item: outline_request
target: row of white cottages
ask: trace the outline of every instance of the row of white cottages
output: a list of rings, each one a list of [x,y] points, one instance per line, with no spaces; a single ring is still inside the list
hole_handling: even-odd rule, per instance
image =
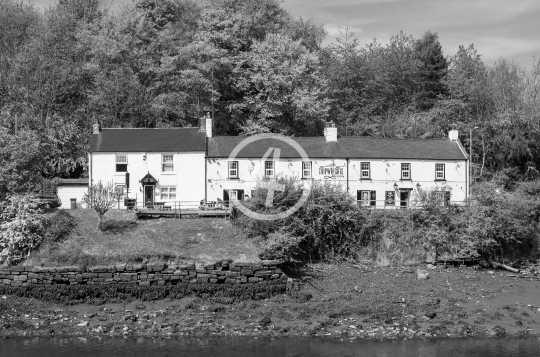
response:
[[[82,183],[113,182],[125,197],[136,201],[137,206],[149,205],[154,202],[169,205],[179,201],[183,206],[198,205],[200,201],[225,201],[249,198],[258,183],[282,177],[294,177],[308,185],[315,180],[325,181],[340,185],[363,204],[380,208],[408,205],[415,191],[419,189],[432,189],[440,193],[441,200],[462,201],[469,196],[469,166],[468,155],[459,141],[457,130],[450,131],[448,139],[397,139],[362,137],[337,137],[337,128],[328,124],[322,137],[300,137],[296,138],[212,136],[212,120],[205,117],[198,128],[122,129],[101,129],[98,125],[94,126],[89,153],[89,180]],[[73,183],[59,187],[61,195],[74,195],[79,201],[87,187],[76,188]],[[69,208],[69,197],[61,197],[65,208]],[[117,206],[124,209],[124,199]]]

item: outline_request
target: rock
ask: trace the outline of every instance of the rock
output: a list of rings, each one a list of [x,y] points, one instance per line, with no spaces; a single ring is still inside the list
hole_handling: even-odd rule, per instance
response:
[[[429,274],[426,270],[418,269],[417,270],[417,279],[420,280],[427,280],[429,278]]]
[[[426,312],[425,316],[431,319],[435,318],[438,315],[434,312]]]
[[[82,327],[86,327],[90,324],[89,323],[88,321],[83,321],[79,323],[78,322],[77,326]]]
[[[428,269],[436,269],[436,266],[432,264],[427,264],[426,267]]]

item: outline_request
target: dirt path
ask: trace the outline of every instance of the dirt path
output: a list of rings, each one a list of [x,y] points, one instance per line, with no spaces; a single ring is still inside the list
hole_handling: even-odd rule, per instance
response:
[[[171,301],[142,302],[138,301],[122,304],[59,306],[38,301],[10,296],[0,296],[0,335],[106,335],[119,336],[224,335],[252,335],[275,336],[299,335],[330,336],[341,338],[396,338],[470,336],[540,335],[540,281],[508,277],[507,272],[501,271],[437,267],[429,271],[429,280],[419,281],[416,277],[416,267],[394,268],[356,268],[349,265],[337,266],[318,265],[311,272],[303,290],[312,294],[312,299],[306,302],[295,301],[286,295],[260,301],[247,301],[231,304],[219,299],[204,300],[193,298]]]

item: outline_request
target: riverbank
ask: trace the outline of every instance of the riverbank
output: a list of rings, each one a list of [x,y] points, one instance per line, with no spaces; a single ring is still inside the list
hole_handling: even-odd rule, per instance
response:
[[[309,301],[298,301],[285,294],[266,299],[235,302],[221,298],[185,298],[178,300],[135,301],[118,304],[88,305],[61,305],[7,295],[0,297],[0,336],[86,336],[90,335],[125,336],[257,336],[273,337],[284,336],[327,336],[346,339],[382,339],[433,337],[540,335],[540,281],[513,277],[503,271],[438,266],[429,270],[429,280],[417,280],[415,267],[381,268],[347,265],[315,265],[303,272],[303,292],[313,295]]]

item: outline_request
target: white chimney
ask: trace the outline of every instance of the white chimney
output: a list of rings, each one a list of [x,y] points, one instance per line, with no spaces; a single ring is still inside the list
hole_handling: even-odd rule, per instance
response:
[[[212,128],[213,124],[212,119],[210,116],[210,113],[207,113],[205,120],[206,130],[206,137],[208,138],[212,138]]]
[[[331,122],[326,122],[324,131],[324,135],[326,140],[326,142],[337,142],[337,128],[334,122],[330,121]]]
[[[210,116],[210,113],[207,113],[205,117],[199,119],[199,132],[205,132],[207,138],[211,138],[212,136],[212,120]]]
[[[98,122],[97,121],[94,125],[93,123],[93,134],[99,134],[101,130],[101,128]]]
[[[450,130],[448,135],[450,140],[453,141],[458,141],[459,136],[458,135],[458,130],[452,129],[454,130]]]

